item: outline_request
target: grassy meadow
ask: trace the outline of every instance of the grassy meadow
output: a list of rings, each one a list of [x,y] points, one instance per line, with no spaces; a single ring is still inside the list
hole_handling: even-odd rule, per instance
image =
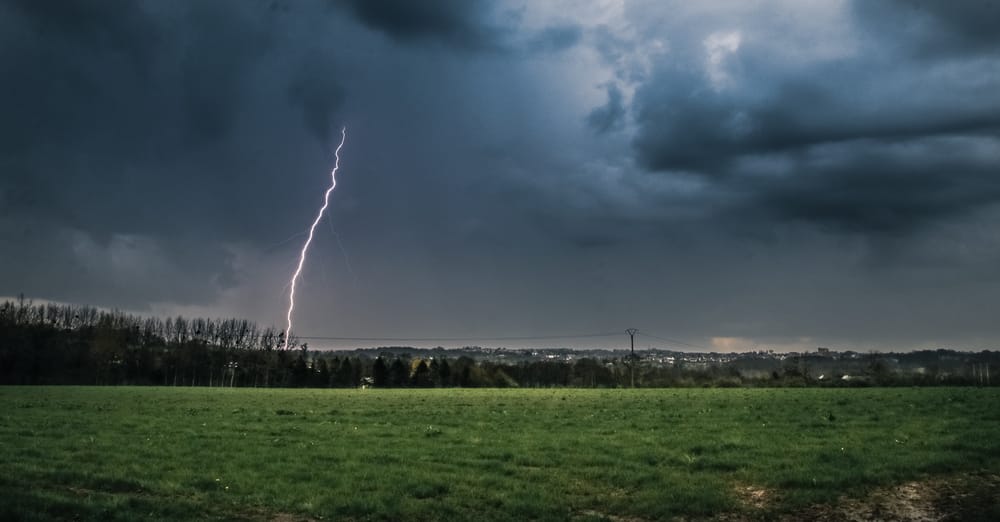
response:
[[[760,519],[784,516],[906,481],[952,476],[996,475],[1000,470],[1000,389],[977,388],[546,390],[446,389],[410,390],[310,390],[117,387],[1,387],[0,392],[0,519],[27,520],[498,520],[644,520],[717,518]]]

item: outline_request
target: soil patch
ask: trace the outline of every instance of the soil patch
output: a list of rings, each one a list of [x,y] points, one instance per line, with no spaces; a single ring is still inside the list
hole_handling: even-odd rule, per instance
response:
[[[814,506],[800,512],[783,515],[780,519],[789,521],[802,520],[829,521],[867,521],[876,520],[898,522],[917,522],[974,521],[1000,520],[1000,475],[989,473],[974,473],[974,474],[929,478],[875,490],[863,498],[842,498],[834,504]]]

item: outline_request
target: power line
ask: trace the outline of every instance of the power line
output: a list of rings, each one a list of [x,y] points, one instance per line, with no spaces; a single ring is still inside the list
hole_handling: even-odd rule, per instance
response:
[[[561,335],[535,336],[508,336],[486,337],[353,337],[331,336],[295,336],[299,339],[306,340],[345,341],[389,341],[400,342],[407,341],[420,342],[443,341],[519,341],[587,338],[621,336],[621,332],[604,332],[596,333]]]
[[[704,350],[710,350],[710,348],[700,345],[693,344],[673,339],[657,336],[641,330],[636,333],[652,338],[671,343]]]
[[[464,337],[390,337],[368,336],[295,336],[299,339],[319,341],[365,341],[369,342],[378,341],[403,342],[456,342],[461,341],[465,342],[478,341],[531,341],[569,339],[610,337],[620,336],[622,332],[600,332],[591,333],[556,335],[528,336],[500,336],[490,337],[486,336]],[[636,334],[678,345],[704,350],[711,350],[708,347],[652,334],[642,330],[635,330]]]

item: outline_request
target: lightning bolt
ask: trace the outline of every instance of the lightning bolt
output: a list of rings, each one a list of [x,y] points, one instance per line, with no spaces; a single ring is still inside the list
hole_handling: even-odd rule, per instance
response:
[[[300,278],[308,250],[314,236],[315,229],[321,220],[329,204],[329,198],[336,186],[336,174],[339,167],[340,158],[339,153],[346,140],[346,126],[341,131],[342,136],[341,140],[335,151],[335,164],[331,172],[331,184],[324,194],[324,202],[311,226],[309,230],[308,236],[301,250],[297,267],[292,277],[290,282],[289,305],[286,317],[287,323],[285,334],[283,349],[287,349],[289,345],[292,333],[292,317],[295,305],[295,300],[296,282]]]

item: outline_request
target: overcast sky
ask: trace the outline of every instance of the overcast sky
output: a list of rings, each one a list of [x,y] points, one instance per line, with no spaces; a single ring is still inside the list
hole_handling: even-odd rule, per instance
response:
[[[298,292],[294,332],[303,336],[428,338],[550,336],[624,331],[628,327],[713,350],[1000,348],[1000,3],[977,0],[738,1],[520,0],[490,2],[385,0],[79,1],[1,0],[0,13],[0,294],[166,315],[242,317],[283,328],[290,274],[326,188],[341,127],[348,133],[328,216],[319,226]],[[309,342],[311,346],[438,345],[627,347],[624,336],[529,340]],[[691,347],[639,335],[636,347]]]

